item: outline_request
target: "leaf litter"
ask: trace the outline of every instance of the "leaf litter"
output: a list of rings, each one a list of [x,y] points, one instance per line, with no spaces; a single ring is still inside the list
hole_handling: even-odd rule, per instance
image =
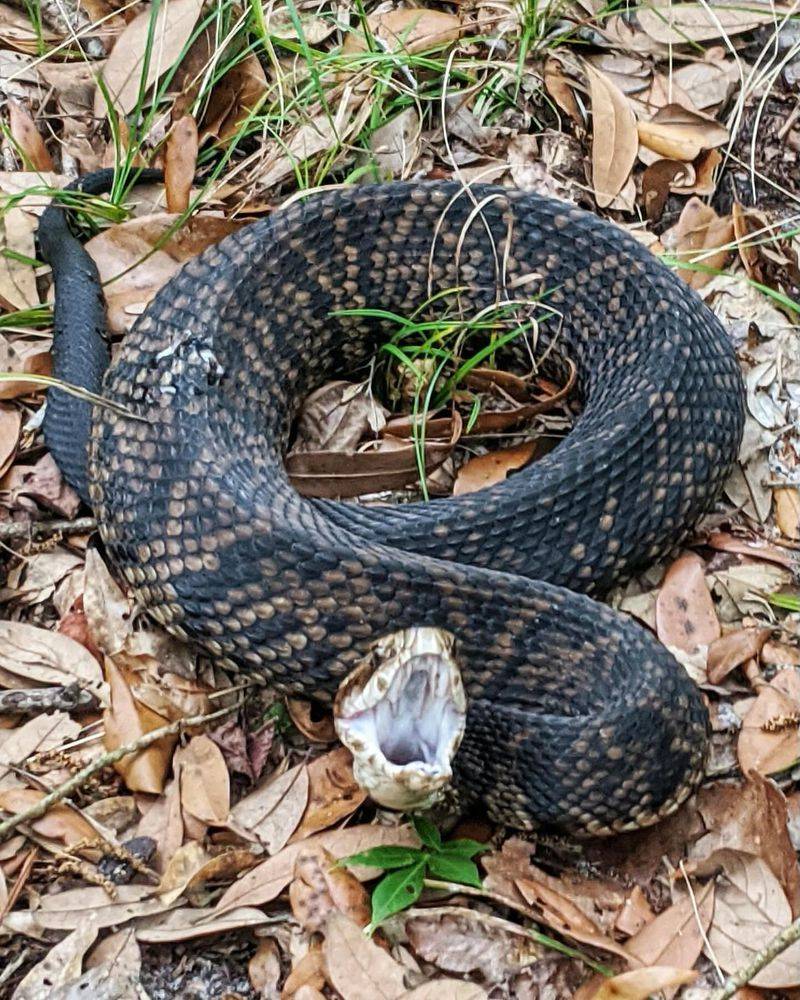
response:
[[[107,764],[44,815],[33,815],[0,843],[0,992],[19,999],[46,995],[169,996],[479,998],[707,996],[800,913],[800,600],[797,575],[800,522],[798,183],[790,165],[800,149],[795,92],[800,67],[792,8],[771,4],[539,4],[534,11],[492,3],[405,8],[401,5],[259,4],[136,1],[123,9],[93,1],[54,16],[50,5],[0,4],[0,55],[3,128],[0,223],[0,403],[0,537],[5,565],[0,628],[0,821],[28,808],[101,755],[179,719],[229,708],[228,716]],[[75,175],[114,163],[163,165],[167,186],[139,186],[123,199],[133,215],[95,205],[82,222],[105,286],[116,343],[166,281],[191,257],[310,185],[358,180],[481,178],[572,201],[630,230],[701,295],[725,324],[738,350],[747,387],[747,425],[739,464],[726,486],[726,499],[671,560],[626,583],[609,600],[653,630],[699,683],[713,718],[712,751],[703,788],[678,814],[654,828],[583,846],[541,836],[522,842],[475,816],[444,835],[417,818],[415,827],[369,804],[325,714],[224,673],[152,628],[114,581],[93,536],[49,524],[78,517],[79,503],[42,447],[42,389],[31,377],[50,373],[50,277],[36,259],[35,228],[43,207]],[[456,339],[445,374],[391,363],[365,383],[345,374],[308,397],[296,428],[288,470],[304,493],[371,503],[481,490],[548,453],[575,417],[574,372],[524,368],[500,350],[477,360]],[[751,1000],[800,989],[795,943],[737,994]],[[88,697],[82,708],[15,712],[29,695],[57,701],[74,686]],[[432,387],[438,405],[420,412],[419,401]]]

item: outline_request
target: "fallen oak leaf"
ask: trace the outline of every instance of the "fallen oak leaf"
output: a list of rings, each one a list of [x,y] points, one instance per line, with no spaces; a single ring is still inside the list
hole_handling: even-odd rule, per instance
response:
[[[487,488],[505,480],[511,472],[523,467],[533,458],[537,450],[537,442],[529,441],[513,447],[496,450],[469,460],[460,467],[452,491],[454,496],[469,494]]]
[[[748,627],[734,630],[712,641],[708,649],[707,661],[708,679],[711,684],[718,684],[734,669],[749,660],[757,658],[770,635],[772,629]]]
[[[397,9],[370,15],[366,18],[368,31],[392,51],[404,51],[413,54],[447,46],[458,40],[461,32],[461,21],[456,15],[422,7],[404,9]],[[350,55],[370,49],[363,31],[347,33],[341,50],[343,55]]]
[[[599,208],[608,207],[620,192],[628,179],[636,158],[638,147],[638,139],[635,116],[627,97],[605,75],[594,68],[587,61],[583,65],[589,82],[592,117],[592,185]]]
[[[762,859],[732,851],[720,851],[718,858],[723,868],[723,876],[718,887],[713,918],[708,933],[709,943],[721,967],[727,972],[733,972],[749,964],[755,955],[792,922],[792,912],[783,890],[771,870]],[[752,985],[770,989],[788,989],[800,985],[800,941],[795,941],[750,980]]]
[[[342,913],[334,912],[328,918],[323,949],[326,978],[345,1000],[397,1000],[406,993],[403,967],[364,934],[359,926]]]
[[[370,903],[368,894],[359,881],[352,873],[337,865],[333,856],[318,844],[300,853],[295,862],[294,878],[289,887],[289,899],[294,916],[306,931],[313,933],[323,930],[331,913],[340,912],[346,915],[361,929],[370,923]]]
[[[207,735],[200,735],[192,738],[187,745],[176,752],[181,780],[181,802],[185,810],[202,822],[211,825],[222,825],[228,816],[230,795],[230,778],[221,750]]]
[[[255,840],[263,845],[270,854],[275,854],[283,848],[299,824],[307,806],[309,794],[309,775],[307,765],[301,764],[279,774],[272,775],[252,792],[239,801],[230,812],[227,822],[229,828],[247,840]]]
[[[145,93],[158,78],[172,67],[181,55],[201,12],[203,0],[172,0],[169,4],[157,9],[143,11],[130,22],[117,40],[102,70],[104,89],[98,86],[94,103],[94,117],[101,120],[109,114],[104,91],[108,92],[117,110],[126,116],[135,107],[142,85]],[[159,56],[148,61],[145,81],[141,79],[148,47]]]
[[[710,924],[714,910],[715,887],[713,882],[709,882],[696,893],[694,900],[688,895],[674,903],[666,910],[659,914],[640,931],[627,941],[626,949],[645,966],[664,965],[691,970],[702,952],[705,934]]]
[[[698,555],[686,552],[672,563],[667,571],[656,601],[656,629],[658,637],[663,644],[691,653],[719,638],[721,631],[713,600],[705,580],[705,564]]]
[[[786,670],[778,673],[772,681],[761,688],[754,703],[745,716],[737,744],[737,754],[741,770],[746,774],[752,771],[765,775],[780,772],[796,764],[800,757],[800,674],[793,670]]]
[[[338,747],[314,760],[308,766],[309,791],[307,805],[299,825],[291,836],[290,841],[301,840],[342,820],[353,813],[367,799],[367,792],[360,788],[353,775],[352,754],[344,747]]]
[[[694,289],[699,289],[710,282],[716,272],[724,266],[731,254],[731,246],[734,236],[733,222],[730,216],[720,217],[713,209],[694,196],[686,204],[676,225],[661,236],[661,242],[665,250],[673,254],[679,261],[691,266],[677,268],[678,275]]]
[[[649,149],[666,158],[685,162],[695,160],[702,151],[724,144],[728,139],[728,129],[707,116],[688,110],[680,105],[673,103],[659,109],[649,121],[638,121],[637,128],[640,142]]]
[[[646,1000],[652,995],[669,988],[689,984],[697,978],[698,972],[669,966],[651,966],[617,975],[603,982],[597,989],[586,996],[586,1000]]]
[[[30,169],[36,171],[51,171],[55,168],[44,141],[27,109],[17,101],[12,99],[8,101],[9,128],[13,139],[18,149],[22,153],[25,163],[25,169]]]

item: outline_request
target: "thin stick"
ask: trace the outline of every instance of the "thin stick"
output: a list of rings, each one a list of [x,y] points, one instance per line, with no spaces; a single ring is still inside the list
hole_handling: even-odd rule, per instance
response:
[[[186,728],[198,726],[231,713],[238,708],[238,704],[208,714],[182,718],[158,729],[148,732],[136,740],[103,754],[26,810],[15,814],[0,824],[0,842],[6,839],[19,825],[39,818],[44,815],[51,806],[67,797],[97,772],[131,754],[146,748],[164,737],[175,734]]]
[[[97,526],[96,520],[91,517],[83,517],[72,520],[57,520],[37,522],[21,523],[14,522],[0,523],[0,541],[6,541],[20,539],[29,539],[50,537],[57,534],[79,534],[88,533],[95,530]]]
[[[764,968],[775,958],[794,943],[800,940],[800,917],[774,937],[763,949],[756,953],[748,965],[729,976],[722,988],[711,995],[710,1000],[727,1000],[735,995],[738,989],[746,985]]]

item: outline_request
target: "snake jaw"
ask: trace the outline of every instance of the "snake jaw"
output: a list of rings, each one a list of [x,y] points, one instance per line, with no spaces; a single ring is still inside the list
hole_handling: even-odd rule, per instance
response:
[[[430,807],[452,779],[452,760],[464,734],[466,715],[466,698],[458,665],[454,655],[454,637],[438,629],[421,627],[394,632],[379,639],[368,658],[351,672],[339,688],[334,707],[334,721],[339,738],[354,756],[353,772],[357,782],[379,805],[405,811]]]

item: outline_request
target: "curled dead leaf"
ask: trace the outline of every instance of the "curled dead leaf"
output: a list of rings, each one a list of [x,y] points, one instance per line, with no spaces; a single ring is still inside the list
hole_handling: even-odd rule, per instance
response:
[[[673,103],[659,109],[650,121],[640,121],[637,125],[640,142],[649,149],[666,158],[681,161],[694,161],[701,151],[725,144],[728,138],[728,129],[707,116],[688,110],[680,105]]]
[[[746,774],[753,770],[763,775],[776,773],[792,766],[800,759],[800,674],[793,670],[783,670],[771,682],[761,688],[755,702],[744,717],[737,745],[737,753],[741,770]]]
[[[367,19],[369,31],[384,43],[390,51],[404,50],[412,54],[445,47],[458,40],[461,30],[461,21],[456,15],[422,7],[397,9],[371,15]],[[341,50],[344,55],[365,51],[369,48],[363,32],[349,32]]]

